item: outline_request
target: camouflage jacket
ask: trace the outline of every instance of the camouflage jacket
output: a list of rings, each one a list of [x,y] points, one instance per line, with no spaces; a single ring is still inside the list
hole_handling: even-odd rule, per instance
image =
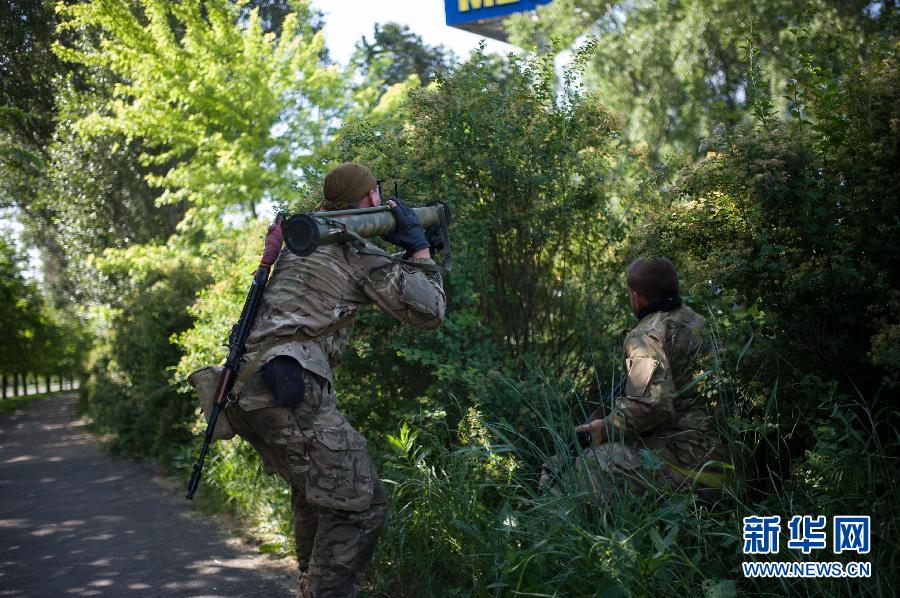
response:
[[[605,419],[609,437],[629,439],[644,435],[676,433],[680,430],[708,431],[708,418],[695,388],[685,391],[699,371],[701,358],[706,355],[706,346],[702,337],[705,320],[686,305],[670,311],[659,311],[645,316],[627,336],[624,342],[624,353],[627,379],[624,396],[617,398],[614,409]]]
[[[251,365],[256,369],[277,355],[287,355],[295,358],[307,370],[332,383],[332,374],[349,339],[351,330],[360,308],[373,303],[386,313],[405,323],[428,329],[438,328],[444,319],[446,300],[440,274],[421,270],[412,265],[400,263],[384,256],[360,252],[354,243],[341,243],[321,247],[311,255],[300,257],[285,249],[281,251],[265,291],[258,315],[247,341],[243,366]],[[242,396],[242,408],[253,408],[245,402]],[[434,263],[427,259],[423,263]]]

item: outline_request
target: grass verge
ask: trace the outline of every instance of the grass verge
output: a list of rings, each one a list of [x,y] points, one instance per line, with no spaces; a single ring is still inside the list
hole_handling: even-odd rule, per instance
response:
[[[36,400],[56,396],[61,396],[67,394],[71,394],[75,390],[69,390],[65,391],[56,391],[45,393],[21,396],[0,400],[0,415],[11,413],[20,408]]]

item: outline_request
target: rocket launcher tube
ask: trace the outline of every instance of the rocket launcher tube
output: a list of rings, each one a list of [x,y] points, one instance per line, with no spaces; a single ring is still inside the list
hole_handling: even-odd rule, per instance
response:
[[[325,212],[304,213],[291,216],[283,225],[285,245],[294,253],[302,256],[311,254],[320,246],[347,241],[351,238],[343,228],[349,229],[361,237],[372,237],[387,234],[394,230],[396,223],[388,205],[378,207]],[[438,204],[423,207],[413,208],[423,227],[441,223],[441,211],[444,211],[445,221],[449,223],[449,207],[444,204]]]

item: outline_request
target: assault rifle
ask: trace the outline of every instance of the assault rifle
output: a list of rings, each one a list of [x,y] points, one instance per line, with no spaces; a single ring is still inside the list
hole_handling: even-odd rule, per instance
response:
[[[282,226],[284,219],[283,214],[278,214],[273,223],[269,226],[265,242],[265,248],[238,321],[232,328],[229,338],[229,353],[218,383],[207,425],[204,442],[198,460],[194,465],[192,475],[189,482],[186,498],[192,499],[200,482],[204,462],[207,455],[219,415],[226,404],[237,377],[240,361],[245,351],[245,344],[259,309],[265,287],[268,281],[270,270],[280,251],[283,237]]]
[[[592,417],[600,410],[608,411],[613,407],[615,399],[623,394],[625,390],[626,378],[624,376],[614,388],[597,402],[592,405],[592,409],[583,423],[588,424],[592,421]],[[573,460],[577,456],[579,452],[578,448],[584,449],[589,447],[592,443],[591,433],[587,432],[577,432],[575,442],[570,443],[568,453]]]

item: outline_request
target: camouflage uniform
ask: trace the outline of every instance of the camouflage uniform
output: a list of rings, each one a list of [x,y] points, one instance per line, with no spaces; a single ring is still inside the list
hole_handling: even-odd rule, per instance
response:
[[[696,478],[699,489],[721,486],[722,477],[717,468],[703,465],[711,461],[725,460],[715,432],[714,418],[696,386],[688,388],[700,370],[700,362],[707,351],[701,334],[706,321],[687,306],[681,306],[669,311],[656,311],[643,317],[623,342],[627,376],[624,396],[618,397],[612,410],[602,420],[608,441],[585,450],[575,462],[576,484],[583,490],[589,490],[607,500],[626,491],[642,492],[652,488],[667,488],[679,491],[688,489]]]
[[[374,550],[387,508],[387,499],[365,446],[366,442],[338,410],[333,389],[333,375],[359,309],[371,303],[405,323],[428,329],[438,328],[444,318],[445,298],[440,274],[369,253],[373,246],[357,242],[324,246],[309,256],[299,257],[284,249],[280,254],[249,339],[243,367],[257,371],[238,392],[238,402],[224,411],[234,429],[258,451],[266,464],[290,483],[298,560],[301,573],[298,596],[346,597],[355,595]],[[291,356],[304,368],[305,398],[293,407],[279,406],[258,372],[258,367],[280,355]]]

